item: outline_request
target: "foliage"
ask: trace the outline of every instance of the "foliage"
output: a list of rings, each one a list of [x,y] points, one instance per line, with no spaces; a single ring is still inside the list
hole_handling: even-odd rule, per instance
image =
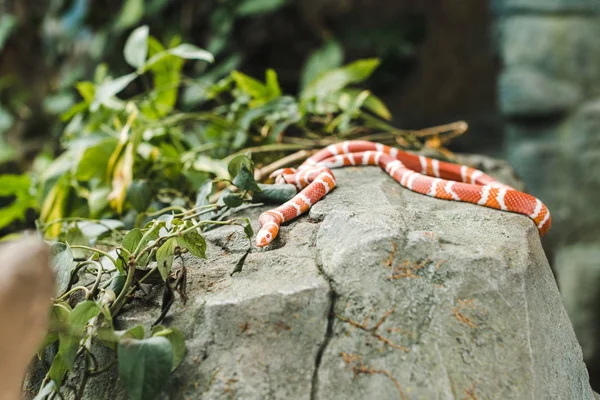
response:
[[[37,215],[37,229],[51,245],[57,280],[57,295],[52,310],[51,328],[39,354],[50,365],[37,398],[81,397],[88,380],[117,365],[121,382],[131,398],[150,398],[158,393],[169,375],[164,365],[174,370],[186,354],[183,336],[176,328],[157,325],[148,333],[140,326],[122,332],[114,326],[123,306],[135,296],[142,282],[164,291],[164,302],[157,323],[167,314],[177,292],[185,302],[185,269],[180,255],[186,253],[205,258],[206,246],[202,232],[216,225],[238,225],[250,239],[253,233],[248,220],[236,217],[235,211],[258,202],[284,202],[296,193],[292,186],[258,183],[256,177],[267,175],[272,162],[291,151],[321,147],[341,139],[369,139],[418,147],[420,143],[411,132],[397,130],[387,122],[392,118],[385,105],[369,91],[360,89],[380,63],[375,59],[359,60],[343,66],[346,44],[342,37],[332,38],[306,59],[297,95],[285,94],[286,85],[272,68],[259,78],[246,75],[248,54],[235,35],[241,22],[251,24],[286,8],[292,0],[248,0],[195,2],[156,0],[104,1],[102,11],[87,0],[52,0],[39,4],[26,0],[23,5],[0,16],[0,48],[25,48],[33,56],[18,65],[44,65],[41,84],[25,73],[0,76],[0,166],[9,171],[24,170],[26,148],[10,140],[15,131],[43,138],[46,143],[60,142],[60,151],[47,144],[26,174],[0,175],[0,235],[22,229]],[[114,350],[115,361],[99,366],[94,347],[101,345]],[[399,36],[393,31],[385,41],[379,40],[376,54],[392,52]],[[15,39],[36,34],[40,47],[31,50]],[[28,20],[41,21],[41,27],[27,33]],[[182,37],[189,42],[206,44],[206,50],[182,42]],[[245,256],[231,269],[241,271]],[[13,233],[0,239],[13,239]]]
[[[31,185],[29,176],[25,175],[5,175],[0,175],[0,197],[12,197],[9,205],[1,209],[0,216],[0,230],[15,221],[22,220],[25,218],[27,210],[32,207],[36,207],[35,197],[31,195],[30,188]]]
[[[235,211],[257,201],[285,201],[296,193],[290,185],[269,185],[256,182],[256,165],[264,166],[288,151],[318,147],[341,138],[360,137],[385,128],[382,138],[410,137],[408,132],[395,130],[384,121],[391,117],[383,102],[369,92],[354,87],[372,74],[379,62],[375,59],[359,60],[344,66],[339,55],[314,54],[313,59],[327,57],[329,69],[321,69],[319,62],[309,60],[304,75],[305,87],[297,97],[284,94],[274,70],[266,70],[264,81],[235,70],[189,77],[183,73],[186,61],[206,65],[214,61],[211,53],[175,38],[165,45],[151,35],[146,25],[133,30],[124,46],[123,56],[131,70],[114,77],[103,64],[98,67],[93,80],[75,84],[81,99],[61,115],[66,125],[60,141],[65,151],[51,162],[43,155],[35,163],[43,166],[24,176],[4,176],[6,193],[18,198],[19,207],[2,209],[2,215],[20,219],[28,208],[39,210],[38,230],[52,244],[53,264],[57,278],[57,293],[52,310],[51,329],[38,355],[53,358],[37,398],[41,399],[76,388],[75,398],[80,398],[89,379],[117,366],[123,386],[132,399],[149,399],[159,393],[169,375],[181,362],[185,353],[184,335],[175,328],[158,325],[171,308],[177,292],[185,302],[186,270],[181,256],[186,252],[201,258],[206,257],[206,242],[201,234],[214,225],[239,225],[249,239],[254,235],[248,219],[236,217]],[[141,326],[122,331],[115,328],[115,319],[143,282],[163,289],[163,307],[153,329],[147,336]],[[95,351],[99,344],[115,351],[115,362],[99,366]],[[188,111],[180,109],[185,102],[185,88],[196,88],[195,108]],[[83,365],[78,376],[72,374],[76,365]],[[243,258],[232,270],[241,270]],[[336,52],[334,44],[323,52]]]

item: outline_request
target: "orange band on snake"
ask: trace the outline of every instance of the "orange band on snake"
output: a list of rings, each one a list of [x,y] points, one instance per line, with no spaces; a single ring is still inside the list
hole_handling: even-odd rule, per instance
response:
[[[256,240],[257,246],[264,247],[271,243],[278,233],[280,225],[297,217],[305,212],[336,186],[336,181],[331,169],[347,166],[372,165],[379,166],[404,187],[412,191],[440,199],[466,202],[496,209],[525,215],[533,220],[542,236],[550,229],[551,221],[549,210],[539,199],[496,181],[479,170],[462,165],[445,162],[410,153],[380,144],[366,141],[347,141],[326,147],[308,159],[296,170],[289,168],[276,171],[271,175],[277,177],[277,182],[294,184],[299,191],[295,197],[277,208],[264,212],[259,218],[260,228]]]

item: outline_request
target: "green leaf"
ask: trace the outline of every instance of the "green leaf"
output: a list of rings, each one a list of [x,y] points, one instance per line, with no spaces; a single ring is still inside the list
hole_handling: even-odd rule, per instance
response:
[[[125,43],[124,52],[124,57],[128,64],[135,68],[138,68],[144,65],[148,51],[148,42],[149,30],[148,26],[144,25],[135,29],[130,35]]]
[[[17,18],[12,15],[7,13],[3,13],[0,17],[0,52],[2,49],[7,39],[9,38],[17,24]]]
[[[243,203],[243,199],[240,193],[234,193],[227,189],[221,194],[221,199],[226,206],[233,208],[238,207],[242,205]]]
[[[81,245],[86,246],[90,246],[90,238],[86,237],[82,232],[77,225],[69,225],[66,232],[63,237],[65,242],[69,244],[69,246],[76,246]],[[75,249],[71,248],[73,255],[73,259],[83,259],[90,254],[88,250],[76,248]]]
[[[102,186],[95,189],[91,190],[88,198],[88,206],[90,210],[90,217],[96,217],[101,214],[102,211],[106,209],[109,204],[108,196],[111,192],[111,188],[107,186]]]
[[[214,174],[219,177],[223,178],[227,177],[227,170],[226,166],[222,160],[215,159],[204,155],[199,155],[193,163],[193,168],[197,171],[203,171]]]
[[[98,222],[92,221],[81,221],[77,223],[78,227],[85,236],[89,238],[97,238],[112,230],[118,229],[123,227],[124,223],[122,221],[113,219],[103,219]]]
[[[69,315],[68,322],[71,327],[74,331],[83,330],[83,329],[89,320],[95,317],[100,313],[101,309],[97,303],[93,301],[85,301],[78,304],[72,311]]]
[[[261,191],[260,187],[259,187],[254,178],[253,172],[244,165],[243,164],[235,177],[232,181],[233,185],[237,187],[242,190]]]
[[[391,120],[392,117],[390,111],[381,99],[369,92],[369,95],[362,104],[362,108],[363,107],[372,112],[378,116],[386,120]],[[358,97],[363,91],[358,89],[346,89],[340,93],[344,94],[348,94],[354,98]]]
[[[142,231],[138,228],[134,228],[125,235],[121,244],[121,247],[126,250],[131,254],[134,253],[141,240],[143,236]]]
[[[16,195],[21,192],[27,192],[31,185],[29,176],[25,174],[21,175],[6,174],[4,175],[0,175],[0,196],[7,196]]]
[[[342,89],[351,84],[362,82],[370,76],[380,63],[379,59],[366,59],[356,61],[343,67],[326,72],[317,77],[301,94],[303,100],[315,98],[324,98]]]
[[[61,354],[57,354],[52,361],[50,369],[48,373],[49,378],[59,387],[61,386],[65,375],[69,368],[62,355]]]
[[[115,330],[111,327],[102,327],[98,329],[98,338],[108,347],[114,350],[117,350],[118,343],[122,340],[127,339],[133,339],[142,340],[144,337],[144,327],[141,325],[137,325],[127,330]]]
[[[0,175],[0,196],[14,197],[14,200],[6,206],[0,209],[0,229],[1,229],[16,221],[23,220],[25,217],[28,209],[37,206],[35,198],[30,192],[31,181],[28,175]]]
[[[59,242],[51,246],[50,250],[52,258],[52,264],[55,274],[57,295],[63,294],[66,290],[70,283],[73,260],[73,254],[68,244]]]
[[[275,71],[269,68],[266,72],[266,85],[253,78],[238,71],[232,71],[231,76],[240,90],[251,97],[253,99],[249,104],[251,108],[260,106],[281,96],[281,92]]]
[[[210,63],[214,62],[214,56],[209,52],[205,50],[195,46],[191,44],[187,44],[183,43],[173,48],[168,50],[169,54],[185,59],[192,60],[201,60],[206,61]]]
[[[263,84],[259,81],[249,76],[238,71],[234,71],[230,74],[234,80],[239,88],[245,93],[254,98],[262,98],[268,96],[269,90],[266,85]]]
[[[244,254],[238,261],[235,266],[233,270],[230,274],[230,276],[233,276],[234,274],[242,272],[245,261],[252,247],[251,245],[246,252]]]
[[[291,199],[297,194],[297,190],[295,186],[291,184],[258,184],[261,190],[260,192],[255,192],[253,195],[253,202],[272,203],[281,204]]]
[[[142,112],[146,115],[154,119],[158,119],[164,116],[172,110],[177,100],[178,93],[181,80],[181,70],[183,66],[184,60],[171,54],[165,50],[161,43],[153,37],[148,37],[148,47],[150,58],[140,70],[148,70],[152,72],[154,89],[148,94],[148,98],[141,106]]]
[[[67,325],[64,330],[59,333],[59,338],[60,342],[57,356],[59,356],[64,366],[71,370],[75,361],[79,347],[79,343],[83,336],[86,325],[90,319],[94,318],[100,313],[101,309],[99,305],[93,301],[85,301],[78,304],[70,313],[67,320]]]
[[[58,332],[66,325],[69,315],[71,311],[71,307],[67,303],[63,302],[58,302],[53,304],[50,315],[49,324],[49,331],[41,345],[39,347],[38,353],[43,351],[47,346],[55,342],[60,338]]]
[[[236,12],[240,17],[245,17],[258,14],[262,14],[272,12],[280,8],[286,4],[288,0],[243,0],[237,7]]]
[[[202,258],[206,258],[206,249],[207,247],[205,239],[198,233],[194,231],[191,231],[177,238],[178,243],[180,247],[185,248],[194,256]]]
[[[87,81],[81,81],[83,82],[78,82],[75,86],[79,93],[82,97],[84,99],[85,103],[91,103],[94,97],[95,91],[95,86],[93,82]]]
[[[97,86],[95,94],[94,99],[89,109],[93,112],[98,110],[100,106],[104,104],[111,98],[120,92],[126,87],[134,80],[138,77],[138,73],[131,73],[120,77],[113,80],[108,80]]]
[[[205,206],[210,204],[209,198],[213,192],[213,183],[210,179],[203,183],[199,188],[197,193],[195,207]]]
[[[121,253],[127,262],[127,254],[134,255],[134,253],[140,243],[143,236],[142,231],[138,228],[134,228],[127,233],[123,239],[121,245],[122,248],[127,251]],[[120,256],[117,262],[117,269],[121,274],[125,274],[127,267],[122,260]]]
[[[117,353],[118,357],[118,366],[120,379],[128,395],[131,400],[150,400],[154,398],[159,394],[169,378],[173,362],[173,349],[170,341],[164,337],[153,337],[145,340],[125,339],[119,342]]]
[[[101,179],[105,177],[107,172],[107,161],[116,148],[118,141],[112,138],[108,138],[93,146],[87,148],[82,155],[77,167],[75,174],[75,178],[80,181],[87,182],[93,178],[97,178]]]
[[[343,61],[344,56],[342,47],[338,41],[334,39],[329,39],[323,46],[312,53],[307,60],[302,70],[301,85],[301,90],[303,90],[313,83],[317,77],[326,72],[340,67]]]
[[[275,70],[271,69],[267,69],[266,74],[266,86],[269,92],[269,97],[273,98],[281,96],[281,89],[279,85],[278,78],[276,73]]]
[[[124,30],[129,28],[139,23],[144,14],[144,0],[125,0],[115,24],[115,28],[118,30]]]
[[[126,198],[131,204],[136,211],[142,212],[146,210],[150,204],[152,200],[152,192],[149,184],[147,180],[134,180],[129,186],[127,190]]]
[[[252,238],[254,234],[251,224],[250,220],[248,218],[244,218],[243,221],[244,221],[242,225],[245,233],[248,239],[250,239]]]
[[[122,290],[124,286],[126,281],[127,275],[116,271],[116,275],[111,282],[110,286],[109,284],[109,289],[110,289],[118,296]]]
[[[248,156],[244,155],[239,155],[232,158],[229,162],[227,167],[229,174],[232,179],[235,178],[243,166],[244,167],[253,172],[254,170],[254,165],[252,161]]]
[[[174,238],[170,238],[164,243],[160,246],[156,253],[156,258],[158,269],[163,279],[166,280],[170,274],[174,257],[175,248],[177,247],[177,240]]]
[[[129,329],[125,331],[122,337],[128,339],[133,339],[142,340],[144,337],[144,327],[141,325],[136,325],[136,326]]]
[[[185,338],[183,334],[180,330],[173,328],[166,328],[161,325],[157,325],[152,331],[152,337],[163,337],[167,338],[170,342],[173,350],[173,363],[171,371],[174,371],[180,364],[183,360],[186,352],[185,342]]]
[[[45,222],[53,221],[64,217],[67,210],[68,200],[73,189],[70,184],[71,180],[71,176],[69,173],[65,173],[52,185],[50,190],[45,195],[40,212],[40,219]],[[56,223],[46,229],[45,230],[46,235],[53,238],[57,237],[61,231],[61,224]]]

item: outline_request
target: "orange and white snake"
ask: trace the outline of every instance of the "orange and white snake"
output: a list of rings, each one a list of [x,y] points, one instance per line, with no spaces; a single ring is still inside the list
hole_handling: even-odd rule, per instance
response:
[[[256,246],[263,247],[271,243],[278,234],[280,225],[301,215],[336,186],[336,181],[331,169],[347,166],[374,165],[379,166],[404,187],[412,191],[440,199],[466,202],[496,209],[525,215],[533,220],[542,236],[550,229],[551,221],[549,210],[539,199],[496,181],[491,177],[478,170],[462,165],[445,162],[410,153],[378,143],[363,141],[346,141],[326,147],[309,158],[297,169],[287,168],[276,171],[271,175],[277,177],[275,182],[294,184],[299,191],[296,196],[279,207],[262,213],[259,218],[260,228],[256,238]]]

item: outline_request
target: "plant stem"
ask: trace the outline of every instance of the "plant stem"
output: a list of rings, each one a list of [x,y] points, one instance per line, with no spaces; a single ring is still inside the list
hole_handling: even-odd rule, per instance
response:
[[[78,286],[76,287],[71,289],[56,299],[58,301],[67,298],[73,293],[80,290],[86,292],[86,298],[89,296],[90,290],[83,286]]]
[[[71,249],[82,249],[92,251],[105,256],[117,267],[117,263],[115,259],[111,255],[104,251],[98,249],[83,245],[70,245]]]
[[[133,276],[136,268],[135,266],[135,262],[131,262],[129,266],[128,273],[123,288],[119,294],[113,305],[113,310],[112,308],[111,312],[114,317],[120,310],[124,304],[126,300],[128,294],[128,290],[131,285],[133,280]]]

